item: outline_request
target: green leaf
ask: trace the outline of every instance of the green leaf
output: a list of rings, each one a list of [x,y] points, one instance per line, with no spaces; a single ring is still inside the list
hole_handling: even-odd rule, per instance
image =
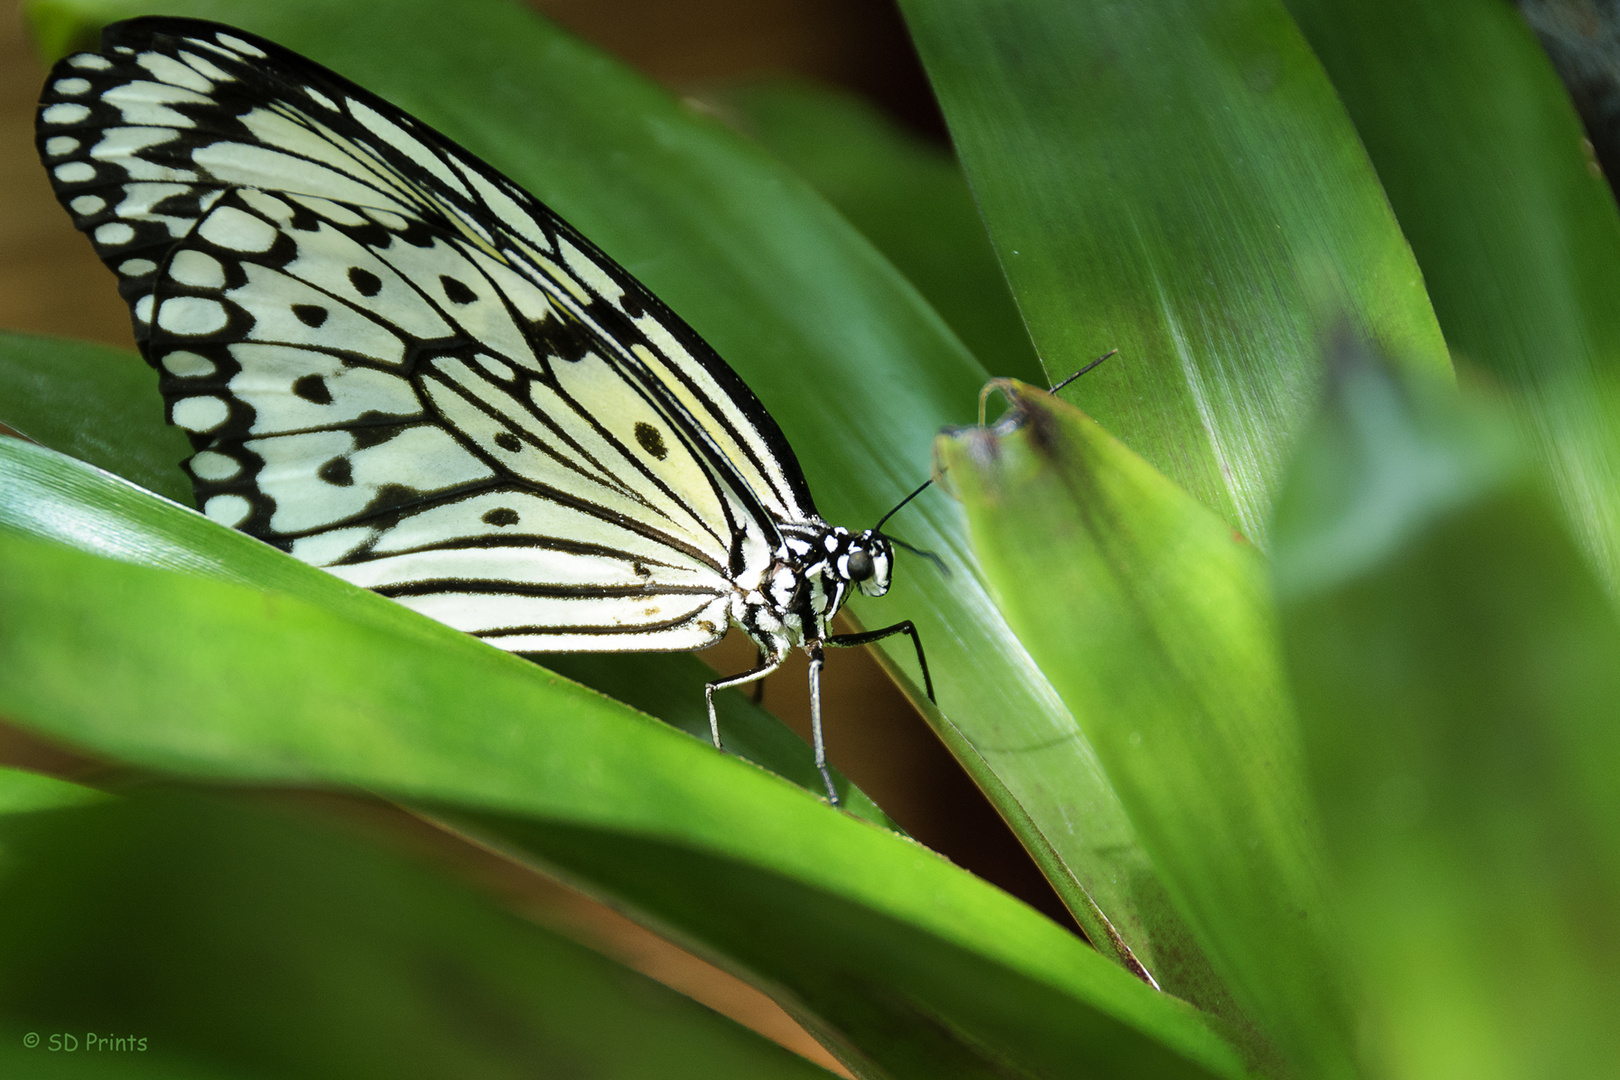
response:
[[[98,344],[0,331],[0,388],[3,392],[0,421],[35,441],[125,477],[184,506],[193,504],[190,480],[178,465],[193,452],[183,431],[165,425],[166,414],[154,371],[136,354]]]
[[[1287,0],[1345,103],[1418,259],[1434,308],[1462,372],[1506,390],[1527,443],[1556,477],[1558,495],[1580,542],[1615,596],[1620,598],[1620,305],[1620,219],[1611,190],[1585,147],[1582,125],[1541,49],[1513,6],[1480,1],[1438,7],[1387,0],[1323,3]]]
[[[514,820],[540,838],[516,854],[537,859],[708,954],[725,958],[735,944],[714,913],[730,912],[752,939],[736,967],[807,1018],[812,1029],[873,1075],[932,1076],[1002,1070],[1002,1075],[1237,1076],[1242,1071],[1231,1051],[1192,1010],[1152,991],[1035,911],[906,839],[839,812],[791,784],[455,631],[417,617],[414,634],[388,627],[396,606],[356,590],[353,612],[375,603],[370,618],[343,616],[296,597],[120,562],[0,531],[0,713],[67,744],[165,774],[216,781],[356,787],[436,809]]]
[[[132,1057],[147,1075],[367,1077],[519,1076],[825,1078],[828,1072],[639,974],[502,911],[351,832],[320,825],[312,812],[187,793],[145,792],[91,810],[0,819],[6,857],[0,890],[0,1064],[8,1075],[121,1076]],[[47,1038],[31,1049],[23,1041],[29,1031]],[[76,1040],[52,1050],[51,1033]]]
[[[977,211],[964,174],[949,153],[907,131],[860,98],[812,84],[779,80],[732,89],[719,98],[720,114],[795,169],[909,279],[988,370],[996,374],[1039,382],[1041,367]]]
[[[67,781],[23,770],[0,766],[0,815],[5,815],[96,804],[109,797],[101,792]]]
[[[872,524],[928,474],[927,446],[941,425],[968,418],[984,372],[904,278],[802,180],[747,141],[518,7],[498,0],[360,0],[337,7],[311,0],[266,5],[234,0],[152,3],[133,0],[55,0],[29,9],[53,26],[54,41],[81,40],[98,20],[157,11],[222,19],[278,40],[382,94],[459,140],[542,198],[649,286],[716,347],[784,426],[830,521]],[[1151,871],[1113,793],[1066,711],[996,610],[971,566],[960,516],[947,500],[930,493],[893,522],[891,531],[944,557],[950,576],[915,558],[903,564],[888,598],[853,601],[853,614],[874,626],[912,618],[930,654],[943,715],[925,713],[986,787],[1092,939],[1107,948],[1141,938],[1135,899]],[[908,642],[885,644],[889,670],[916,677]],[[1022,771],[1032,756],[1066,777],[1061,791]],[[1092,900],[1119,931],[1113,937]]]
[[[1263,548],[1281,465],[1315,395],[1322,332],[1345,318],[1409,366],[1445,370],[1448,358],[1415,264],[1335,91],[1277,0],[1119,4],[1065,0],[904,0],[901,5],[946,116],[966,173],[1049,377],[1060,379],[1112,348],[1122,353],[1071,392],[1100,423]]]
[[[1358,963],[1364,1040],[1377,1073],[1394,1077],[1608,1077],[1619,1057],[1620,951],[1613,929],[1620,889],[1620,624],[1548,498],[1526,467],[1507,418],[1424,388],[1406,389],[1364,358],[1350,358],[1322,419],[1305,442],[1279,510],[1276,570],[1288,664],[1298,699],[1312,779],[1339,881],[1348,951]]]
[[[1187,929],[1170,925],[1152,944],[1165,987],[1241,1023],[1226,989],[1273,1035],[1304,1076],[1352,1076],[1352,1024],[1338,985],[1333,925],[1291,706],[1283,678],[1265,561],[1239,534],[1078,411],[1034,387],[1004,383],[1012,408],[995,429],[972,428],[941,436],[936,448],[942,468],[962,497],[981,565],[1003,610],[1082,726],[1135,824]],[[1250,1052],[1265,1054],[1264,1039],[1254,1039]]]
[[[309,600],[331,611],[412,636],[429,626],[432,641],[444,640],[443,632],[412,613],[205,518],[162,501],[133,486],[42,449],[9,440],[0,443],[0,477],[8,498],[0,507],[0,530],[9,528],[106,557],[220,579]],[[549,668],[650,713],[707,742],[710,738],[703,683],[713,675],[699,660],[685,654],[652,654],[637,656],[548,656]],[[724,743],[733,752],[819,794],[825,790],[809,746],[785,725],[732,690],[716,696]],[[834,772],[847,811],[889,828],[898,828],[864,793]]]

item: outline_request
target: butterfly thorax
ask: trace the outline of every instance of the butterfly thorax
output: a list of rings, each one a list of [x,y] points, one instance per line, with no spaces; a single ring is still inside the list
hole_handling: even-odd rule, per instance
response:
[[[870,530],[857,534],[816,519],[780,525],[783,541],[756,588],[739,591],[733,603],[732,617],[768,654],[779,655],[796,646],[825,641],[830,635],[830,623],[855,587],[870,596],[882,596],[889,588],[893,549],[887,538]]]

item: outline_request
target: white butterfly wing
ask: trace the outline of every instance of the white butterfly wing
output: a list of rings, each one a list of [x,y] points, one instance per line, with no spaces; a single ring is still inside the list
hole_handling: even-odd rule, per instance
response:
[[[41,103],[39,143],[61,200],[120,279],[146,357],[161,369],[172,420],[192,433],[200,451],[189,463],[205,513],[515,651],[697,649],[723,634],[734,581],[761,568],[781,541],[774,523],[815,518],[806,485],[781,432],[746,387],[691,330],[610,260],[520,189],[428,128],[335,75],[273,45],[193,20],[143,19],[109,28],[101,54],[80,54],[57,65]]]

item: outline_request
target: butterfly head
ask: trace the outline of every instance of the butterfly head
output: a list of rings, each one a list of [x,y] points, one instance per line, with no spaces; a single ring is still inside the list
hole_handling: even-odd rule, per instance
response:
[[[863,594],[875,597],[884,595],[890,587],[893,559],[893,548],[889,538],[873,530],[868,530],[860,534],[848,536],[846,549],[837,564],[839,575],[857,585]]]

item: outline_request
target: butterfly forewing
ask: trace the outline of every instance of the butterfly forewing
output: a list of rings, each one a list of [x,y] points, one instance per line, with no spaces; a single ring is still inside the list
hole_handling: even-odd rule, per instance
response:
[[[204,512],[442,620],[517,650],[700,648],[722,635],[737,574],[764,565],[781,542],[776,523],[815,517],[802,475],[777,427],[743,384],[692,331],[619,267],[507,179],[392,106],[289,52],[200,23],[138,20],[111,28],[102,53],[73,56],[56,66],[42,99],[39,143],[61,200],[119,278],[145,355],[159,369],[172,420],[190,432],[199,451],[189,464]]]

